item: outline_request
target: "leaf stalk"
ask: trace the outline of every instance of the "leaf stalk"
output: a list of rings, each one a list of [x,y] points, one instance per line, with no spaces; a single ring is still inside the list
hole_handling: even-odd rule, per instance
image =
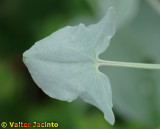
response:
[[[98,67],[101,66],[107,66],[122,67],[133,68],[144,69],[159,70],[160,70],[160,64],[153,64],[139,63],[135,63],[125,62],[111,61],[98,59]]]

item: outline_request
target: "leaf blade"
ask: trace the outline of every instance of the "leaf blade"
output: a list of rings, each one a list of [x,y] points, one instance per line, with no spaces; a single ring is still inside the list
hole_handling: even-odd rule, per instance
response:
[[[29,71],[33,79],[40,88],[48,95],[53,98],[61,100],[70,102],[74,100],[78,97],[82,98],[84,101],[93,105],[100,109],[104,114],[105,118],[110,124],[114,124],[114,115],[112,111],[112,93],[109,81],[107,77],[103,74],[99,72],[97,64],[98,55],[102,52],[108,47],[110,38],[114,35],[115,30],[114,13],[114,9],[110,8],[108,12],[104,18],[98,23],[87,27],[82,24],[73,27],[69,26],[61,29],[55,32],[49,36],[37,42],[28,50],[23,54],[25,58],[23,58],[24,62],[28,68]],[[98,32],[97,31],[98,28],[100,28]]]

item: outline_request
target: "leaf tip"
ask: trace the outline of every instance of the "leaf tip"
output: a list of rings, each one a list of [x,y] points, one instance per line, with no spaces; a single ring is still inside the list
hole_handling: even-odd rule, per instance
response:
[[[104,116],[105,120],[109,122],[109,124],[111,124],[113,126],[115,122],[115,118],[113,112],[111,110],[111,114],[106,113],[108,114],[104,114]]]

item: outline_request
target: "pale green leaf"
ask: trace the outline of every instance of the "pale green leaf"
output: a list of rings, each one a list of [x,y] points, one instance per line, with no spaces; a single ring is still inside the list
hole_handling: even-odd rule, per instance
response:
[[[28,68],[29,72],[30,72],[33,79],[40,88],[48,95],[53,98],[70,102],[74,100],[78,97],[82,99],[86,102],[91,104],[103,111],[105,119],[111,124],[115,123],[114,122],[114,116],[112,110],[112,94],[110,84],[108,78],[103,73],[99,72],[97,62],[99,54],[105,51],[109,44],[110,38],[114,35],[115,31],[114,12],[113,8],[110,8],[108,12],[102,20],[98,23],[87,27],[82,24],[72,27],[68,26],[59,30],[47,37],[39,41],[23,54],[24,62]]]

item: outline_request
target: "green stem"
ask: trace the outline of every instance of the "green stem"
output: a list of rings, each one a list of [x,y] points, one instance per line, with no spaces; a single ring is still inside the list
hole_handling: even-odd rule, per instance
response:
[[[155,69],[160,70],[160,64],[151,64],[139,63],[135,63],[121,62],[114,61],[102,60],[98,59],[98,67],[101,66],[108,66],[123,67],[133,68],[146,69]]]

